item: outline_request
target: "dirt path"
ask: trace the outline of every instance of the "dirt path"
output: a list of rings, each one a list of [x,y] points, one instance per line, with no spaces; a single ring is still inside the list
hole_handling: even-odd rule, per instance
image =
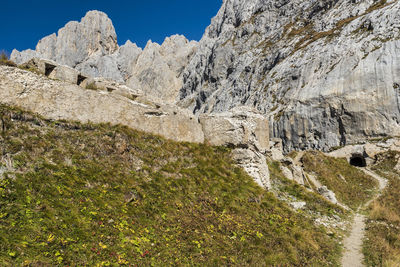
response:
[[[366,215],[361,214],[360,210],[370,205],[373,200],[379,197],[381,193],[387,185],[387,180],[368,169],[359,169],[363,171],[367,174],[375,178],[379,183],[379,192],[376,196],[361,207],[360,207],[355,215],[350,235],[344,240],[344,254],[342,260],[342,267],[359,267],[364,266],[363,263],[364,257],[362,251],[362,247],[363,241],[365,234],[365,227]]]

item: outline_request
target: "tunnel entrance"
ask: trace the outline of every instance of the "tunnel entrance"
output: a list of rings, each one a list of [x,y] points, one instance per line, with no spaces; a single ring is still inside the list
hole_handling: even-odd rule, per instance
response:
[[[48,76],[46,77],[50,76],[50,75],[54,70],[56,67],[56,66],[51,64],[45,63],[45,76]]]
[[[81,85],[83,81],[84,82],[87,78],[87,77],[80,75],[78,75],[77,80],[77,85]]]
[[[352,166],[361,167],[365,167],[367,166],[365,158],[361,155],[353,155],[350,159],[350,163]]]

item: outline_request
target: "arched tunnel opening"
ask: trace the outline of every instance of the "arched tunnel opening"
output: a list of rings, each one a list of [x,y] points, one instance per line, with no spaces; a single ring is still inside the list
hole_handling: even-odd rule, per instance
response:
[[[350,163],[352,166],[361,167],[365,167],[367,166],[366,161],[366,159],[361,155],[353,155],[350,159]]]

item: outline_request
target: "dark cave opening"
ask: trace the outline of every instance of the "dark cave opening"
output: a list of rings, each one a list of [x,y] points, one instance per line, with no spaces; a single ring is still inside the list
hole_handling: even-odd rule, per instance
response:
[[[54,70],[56,67],[56,66],[51,64],[45,63],[45,76],[48,76],[46,77],[50,76],[50,75]]]
[[[361,155],[353,155],[350,159],[350,163],[352,166],[361,167],[365,167],[367,166],[365,158]]]
[[[84,82],[87,78],[87,77],[80,75],[78,75],[77,80],[77,85],[81,85],[83,81]]]

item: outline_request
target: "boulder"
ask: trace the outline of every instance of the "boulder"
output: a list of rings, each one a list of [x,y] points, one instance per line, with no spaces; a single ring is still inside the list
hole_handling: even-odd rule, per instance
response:
[[[335,193],[330,190],[325,186],[321,186],[323,187],[318,188],[318,192],[326,199],[333,203],[333,204],[337,204],[338,202],[336,198]]]
[[[287,167],[283,165],[281,165],[280,168],[281,171],[284,176],[288,179],[293,181],[294,179],[292,171]]]
[[[300,202],[291,202],[290,205],[296,210],[305,208],[305,207],[307,203],[302,201]]]

